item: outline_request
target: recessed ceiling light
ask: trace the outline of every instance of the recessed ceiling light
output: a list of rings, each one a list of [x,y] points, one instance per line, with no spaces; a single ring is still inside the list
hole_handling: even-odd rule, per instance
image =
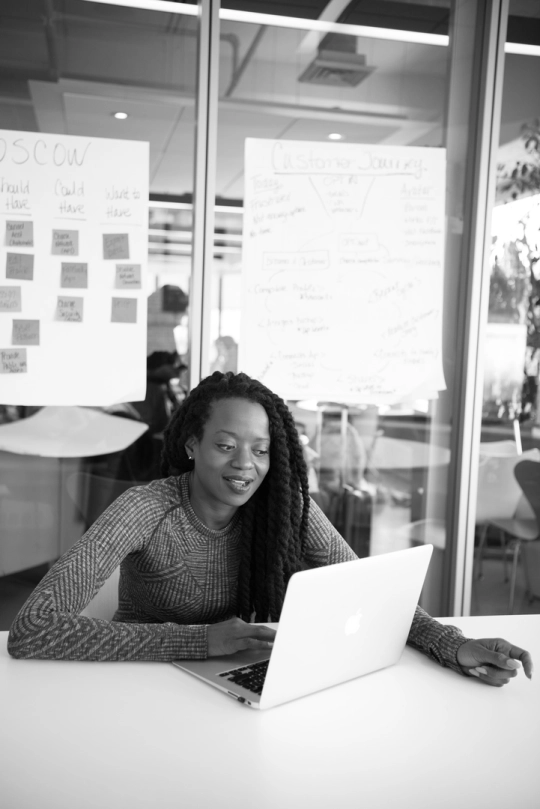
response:
[[[336,140],[340,140],[344,137],[340,134],[336,133],[332,133],[328,135],[328,139],[338,141]]]
[[[120,112],[117,112],[113,113],[113,115],[116,119],[121,120],[127,119],[128,115],[127,113],[119,111]]]

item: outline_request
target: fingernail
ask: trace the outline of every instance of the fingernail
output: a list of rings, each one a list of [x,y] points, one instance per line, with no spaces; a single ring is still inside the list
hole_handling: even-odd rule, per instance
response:
[[[472,675],[476,677],[479,677],[479,673],[474,669],[470,669],[469,672]]]
[[[478,674],[487,675],[488,672],[487,671],[484,667],[476,667],[476,672],[477,670]]]
[[[506,663],[507,667],[513,669],[517,669],[521,667],[521,663],[518,661],[513,659],[509,659]]]

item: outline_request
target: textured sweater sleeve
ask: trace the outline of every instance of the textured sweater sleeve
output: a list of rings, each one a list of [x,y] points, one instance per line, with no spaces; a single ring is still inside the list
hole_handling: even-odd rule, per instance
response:
[[[14,657],[97,661],[120,660],[170,661],[181,658],[205,658],[207,654],[207,627],[203,625],[186,626],[173,623],[124,623],[87,617],[80,614],[100,588],[127,555],[143,548],[156,525],[156,510],[152,503],[152,497],[145,487],[134,487],[122,495],[110,506],[81,538],[49,571],[28,599],[16,617],[8,636],[8,651]]]
[[[466,675],[457,661],[457,650],[467,639],[457,627],[441,624],[417,605],[407,641],[409,645],[430,657],[441,665],[446,666],[461,674]],[[358,557],[325,516],[319,507],[312,501],[310,505],[310,514],[308,539],[304,553],[304,561],[310,568],[354,560]]]

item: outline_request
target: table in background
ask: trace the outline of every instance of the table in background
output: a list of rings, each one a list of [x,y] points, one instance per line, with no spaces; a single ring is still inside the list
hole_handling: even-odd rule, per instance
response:
[[[509,809],[538,809],[540,792],[540,672],[530,682],[521,671],[511,684],[499,690],[442,668],[408,646],[398,665],[261,713],[248,708],[169,664],[18,661],[8,657],[5,647],[7,633],[1,633],[0,672],[0,792],[4,809],[179,809],[331,809],[394,809],[398,807],[421,809]],[[499,635],[529,649],[540,665],[540,615],[441,619],[460,626],[467,636],[486,637]]]

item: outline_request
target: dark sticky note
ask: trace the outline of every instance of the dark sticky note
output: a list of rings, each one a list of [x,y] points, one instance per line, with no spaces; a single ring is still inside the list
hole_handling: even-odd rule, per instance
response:
[[[6,279],[25,280],[33,280],[34,264],[34,254],[12,253],[8,252],[6,260]]]
[[[0,312],[21,312],[21,287],[11,286],[0,286]]]
[[[40,320],[33,320],[13,319],[12,336],[12,345],[40,345]]]
[[[103,258],[106,260],[115,260],[129,259],[129,243],[128,234],[103,234]]]
[[[7,221],[6,223],[6,245],[9,247],[33,247],[34,243],[33,238],[33,221]]]
[[[10,349],[0,349],[0,374],[21,373],[27,373],[27,356],[25,348],[14,348]]]
[[[83,303],[84,299],[81,297],[72,297],[58,296],[57,303],[57,320],[68,322],[83,322]]]
[[[111,322],[122,323],[137,323],[137,298],[128,298],[112,297],[112,303]]]
[[[75,256],[79,254],[79,232],[76,230],[53,230],[52,239],[52,255],[62,255]]]
[[[88,263],[66,263],[62,262],[61,267],[61,281],[60,286],[63,288],[88,288]]]
[[[141,264],[116,264],[116,272],[115,285],[117,289],[141,289]]]

